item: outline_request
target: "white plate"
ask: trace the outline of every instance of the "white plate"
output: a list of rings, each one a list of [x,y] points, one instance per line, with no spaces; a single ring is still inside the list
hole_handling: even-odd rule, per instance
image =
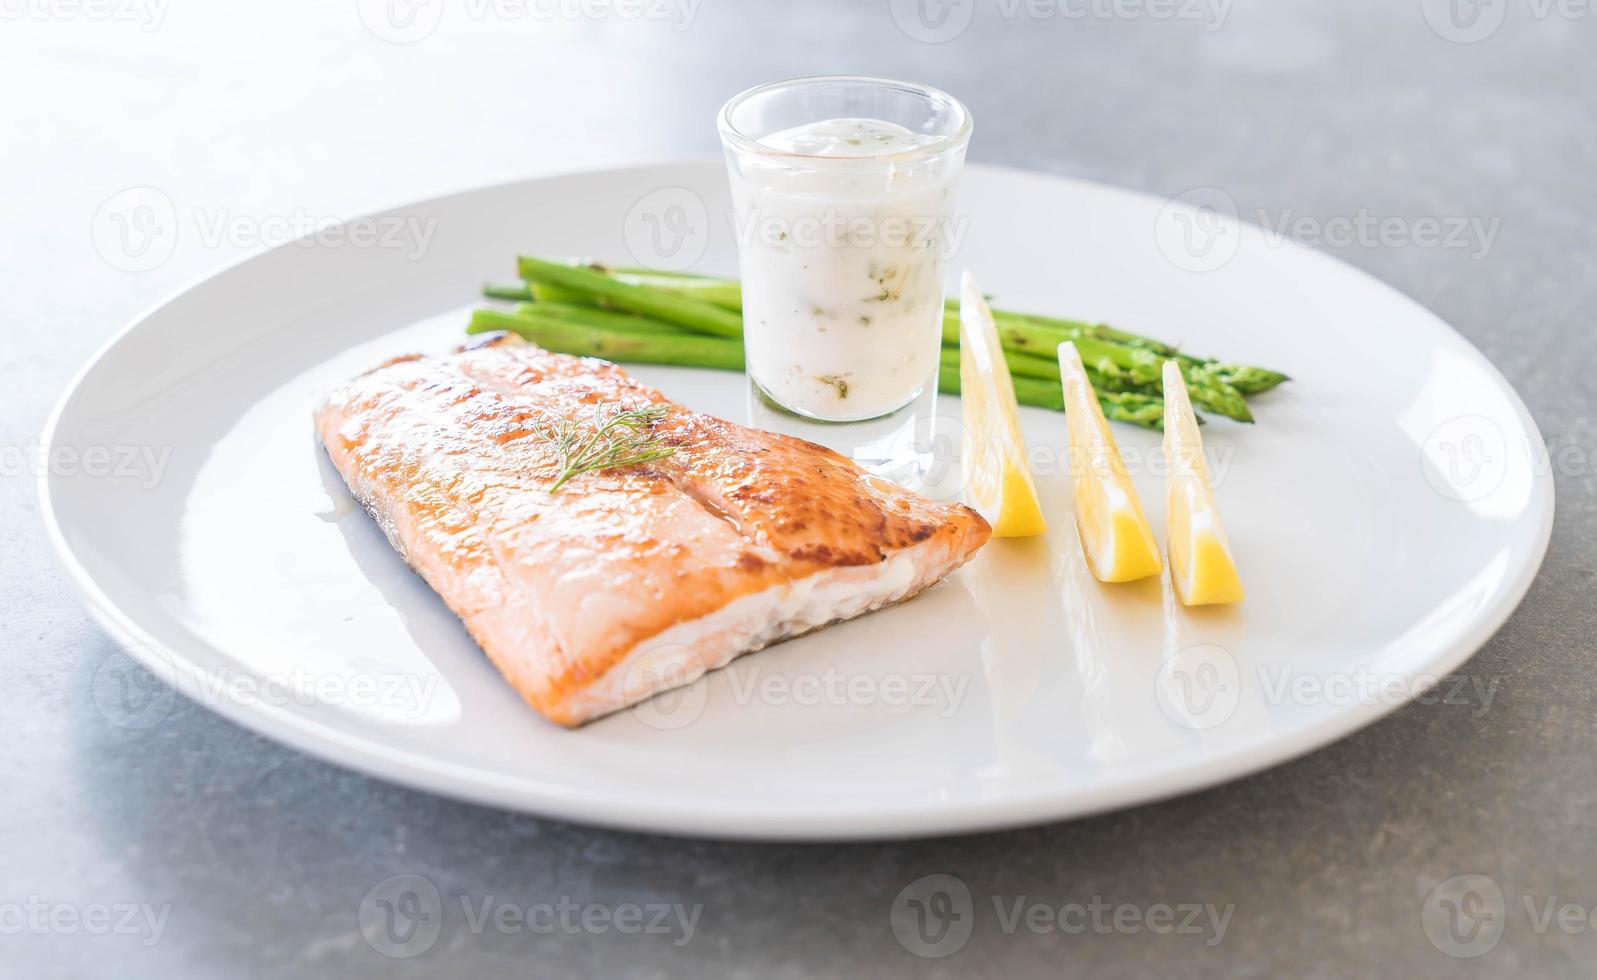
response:
[[[99,619],[161,677],[232,719],[311,754],[410,786],[539,814],[650,831],[749,838],[850,838],[968,831],[1076,816],[1215,784],[1307,752],[1371,722],[1462,664],[1512,612],[1545,552],[1554,507],[1537,431],[1518,397],[1475,349],[1431,314],[1381,284],[1317,253],[1271,241],[1258,229],[1100,185],[978,166],[965,177],[960,211],[973,215],[961,257],[1008,306],[1096,318],[1293,374],[1295,382],[1256,401],[1258,426],[1216,421],[1206,431],[1249,600],[1237,611],[1176,611],[1156,583],[1105,589],[1086,576],[1075,542],[1066,479],[1048,464],[1064,441],[1060,416],[1026,410],[1052,533],[1032,542],[996,542],[945,584],[913,602],[747,657],[667,701],[569,733],[544,722],[505,685],[441,602],[400,562],[312,442],[310,410],[324,388],[393,354],[453,343],[483,278],[509,278],[517,251],[621,258],[652,245],[644,212],[667,216],[711,271],[735,269],[721,164],[713,161],[544,179],[461,194],[391,213],[434,224],[424,256],[406,248],[287,245],[219,273],[140,319],[95,357],[60,404],[46,434],[54,461],[41,484],[46,519],[65,564]],[[660,368],[636,373],[692,407],[743,420],[745,389],[741,375]],[[1155,434],[1115,427],[1161,538],[1164,512]],[[172,702],[105,675],[94,688],[107,714],[128,725],[159,722]],[[140,448],[166,464],[128,462]]]

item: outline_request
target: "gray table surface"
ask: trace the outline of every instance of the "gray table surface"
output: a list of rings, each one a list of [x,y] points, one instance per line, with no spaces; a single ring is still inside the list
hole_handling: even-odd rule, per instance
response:
[[[384,3],[121,0],[107,6],[34,0],[0,5],[0,324],[0,449],[0,610],[0,974],[21,976],[392,975],[555,976],[1120,975],[1589,974],[1597,971],[1593,675],[1597,357],[1589,315],[1596,308],[1597,12],[1588,5],[1496,0],[1448,21],[1446,0],[985,1],[926,6],[882,0],[596,2],[574,17],[571,4],[450,1],[432,33],[405,45],[391,39],[430,23],[427,0],[407,28],[384,19]],[[963,838],[866,845],[778,846],[687,841],[594,830],[451,802],[348,773],[267,741],[188,703],[149,731],[115,728],[90,704],[89,679],[116,651],[57,571],[40,525],[28,451],[70,375],[129,318],[175,289],[269,243],[273,218],[342,216],[523,175],[714,153],[713,111],[731,92],[771,77],[854,71],[917,78],[962,94],[980,121],[973,159],[1095,179],[1166,195],[1217,185],[1251,218],[1303,220],[1332,234],[1363,215],[1400,219],[1398,239],[1325,247],[1437,311],[1480,347],[1519,389],[1555,451],[1558,514],[1548,559],[1521,609],[1465,669],[1496,695],[1408,707],[1345,741],[1259,776],[1182,799],[1068,824]],[[130,274],[99,259],[90,229],[101,203],[137,185],[161,188],[192,221],[159,268]],[[929,873],[957,874],[973,895],[974,934],[955,956],[922,959],[895,938],[888,913],[903,887]],[[381,956],[356,926],[372,888],[400,873],[434,882],[444,905],[437,940],[413,959]],[[1232,907],[1225,928],[1157,934],[1103,922],[1075,932],[1006,924],[1000,909],[1097,901],[1150,917],[1162,903]],[[627,903],[698,908],[693,932],[601,932],[570,921],[545,931],[473,923],[461,901],[479,908],[575,905],[615,917]],[[1475,947],[1428,938],[1422,914],[1445,914],[1436,885],[1464,873],[1483,901]],[[1462,248],[1425,242],[1420,218],[1477,220]]]

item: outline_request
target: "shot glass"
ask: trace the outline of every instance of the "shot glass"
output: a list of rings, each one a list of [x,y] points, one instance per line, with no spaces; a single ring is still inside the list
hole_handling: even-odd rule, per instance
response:
[[[741,273],[746,367],[752,383],[763,396],[789,412],[821,422],[852,422],[887,417],[937,388],[944,306],[943,260],[958,239],[953,202],[973,126],[969,111],[950,95],[922,85],[871,77],[825,76],[769,83],[736,95],[720,110],[719,127],[729,170]]]

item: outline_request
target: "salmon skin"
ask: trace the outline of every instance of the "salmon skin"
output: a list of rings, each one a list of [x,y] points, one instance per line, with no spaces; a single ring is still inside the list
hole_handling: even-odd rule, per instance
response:
[[[968,560],[990,537],[989,525],[969,507],[937,503],[878,478],[823,446],[745,427],[679,407],[608,362],[547,352],[512,336],[500,336],[445,356],[397,358],[333,391],[315,413],[316,434],[352,492],[412,568],[443,598],[509,682],[545,718],[574,727],[698,678],[741,654],[914,596]],[[675,453],[658,461],[577,475],[553,494],[548,489],[562,468],[548,430],[551,419],[589,426],[595,413],[652,407],[666,407],[650,435]]]

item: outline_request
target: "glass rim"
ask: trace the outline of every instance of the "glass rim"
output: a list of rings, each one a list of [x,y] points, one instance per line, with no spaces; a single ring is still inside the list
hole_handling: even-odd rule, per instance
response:
[[[858,164],[865,161],[907,156],[932,156],[948,151],[969,140],[973,130],[973,119],[967,107],[960,101],[942,90],[923,84],[885,77],[857,75],[818,75],[796,77],[763,83],[736,94],[724,104],[717,115],[718,129],[724,143],[746,152],[768,157],[818,161],[846,161]],[[958,112],[959,124],[955,131],[928,144],[897,152],[868,157],[846,157],[790,151],[773,148],[739,129],[732,121],[732,113],[750,98],[773,90],[809,84],[828,83],[856,83],[897,88],[909,91],[936,102],[943,102]]]

